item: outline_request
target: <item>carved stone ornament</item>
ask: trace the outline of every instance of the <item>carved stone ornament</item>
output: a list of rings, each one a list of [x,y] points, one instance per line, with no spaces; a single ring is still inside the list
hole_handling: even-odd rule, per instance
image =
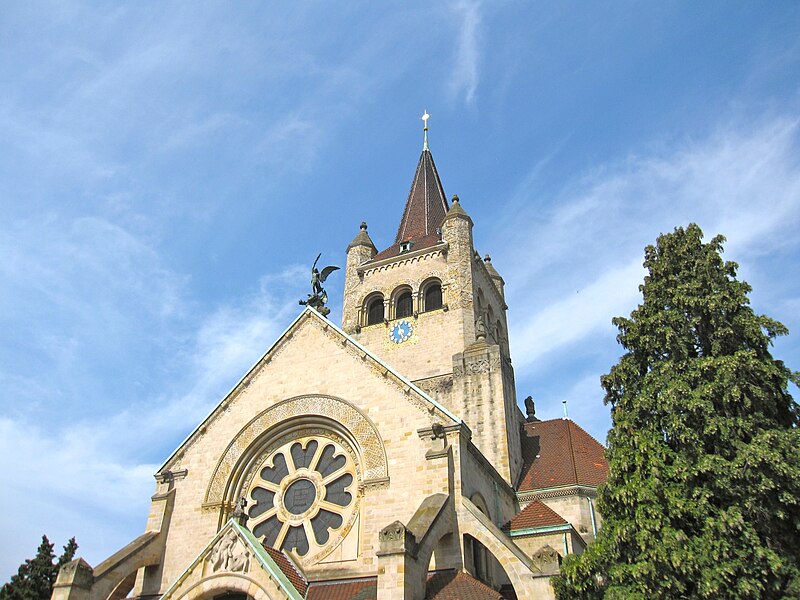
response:
[[[210,565],[212,572],[231,572],[246,573],[250,571],[251,556],[249,551],[234,529],[229,529],[215,544],[206,560]]]
[[[414,535],[401,521],[395,521],[382,529],[379,533],[379,538],[380,552],[384,553],[409,552],[413,554],[416,549],[416,540]]]
[[[555,574],[560,571],[561,557],[558,552],[549,545],[545,545],[532,555],[532,562],[534,567],[544,574]]]
[[[454,368],[453,373],[455,377],[461,377],[465,375],[478,374],[490,372],[498,369],[501,365],[501,360],[495,356],[491,358],[480,358],[466,363],[462,365],[455,365]]]

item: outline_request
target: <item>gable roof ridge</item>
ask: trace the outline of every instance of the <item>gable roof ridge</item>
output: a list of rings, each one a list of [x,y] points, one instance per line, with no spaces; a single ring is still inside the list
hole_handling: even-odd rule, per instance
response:
[[[309,316],[315,316],[328,326],[332,327],[335,331],[385,369],[400,381],[459,425],[464,425],[463,421],[449,410],[425,392],[351,337],[335,324],[311,307],[306,307],[292,322],[264,353],[246,372],[239,380],[222,398],[211,410],[206,416],[176,448],[158,469],[155,474],[160,473],[170,466],[180,451],[192,441],[211,419],[222,411],[223,404],[243,386],[250,376],[263,362],[286,338],[289,333],[299,325],[300,321]]]
[[[592,441],[605,449],[605,446],[600,442],[591,434],[579,425],[570,419],[569,421],[575,428]]]
[[[577,483],[578,479],[578,474],[576,465],[575,454],[575,448],[573,443],[572,434],[572,429],[570,426],[571,420],[567,418],[563,419],[567,422],[567,432],[569,447],[569,454],[572,466],[572,470],[574,475],[574,479]]]

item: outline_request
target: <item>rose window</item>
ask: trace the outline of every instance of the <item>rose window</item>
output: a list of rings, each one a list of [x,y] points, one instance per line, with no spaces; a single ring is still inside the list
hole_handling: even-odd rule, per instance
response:
[[[248,526],[255,536],[271,547],[293,552],[300,557],[318,557],[324,546],[333,547],[334,538],[341,539],[352,525],[356,501],[355,466],[352,456],[339,441],[317,436],[289,441],[272,450],[261,464],[248,490]]]

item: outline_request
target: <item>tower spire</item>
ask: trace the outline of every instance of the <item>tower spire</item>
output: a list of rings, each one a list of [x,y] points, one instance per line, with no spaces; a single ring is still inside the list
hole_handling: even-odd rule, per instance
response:
[[[430,117],[426,109],[421,119],[424,123],[424,139],[423,150],[429,150],[428,143],[428,137],[427,133],[428,131],[428,127],[427,122]]]

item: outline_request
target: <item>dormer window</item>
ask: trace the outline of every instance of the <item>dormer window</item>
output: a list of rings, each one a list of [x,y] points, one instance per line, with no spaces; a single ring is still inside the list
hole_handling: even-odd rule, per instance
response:
[[[403,242],[399,245],[400,253],[405,253],[410,251],[413,245],[413,241],[407,241]]]

